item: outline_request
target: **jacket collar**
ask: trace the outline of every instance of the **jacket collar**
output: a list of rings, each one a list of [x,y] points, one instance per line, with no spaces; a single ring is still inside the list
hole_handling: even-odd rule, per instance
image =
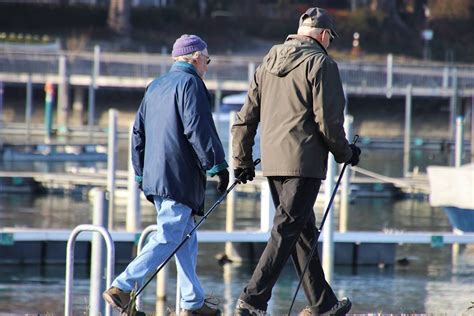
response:
[[[195,75],[199,77],[193,65],[186,62],[181,61],[177,61],[173,63],[173,64],[170,71],[181,71],[189,73]]]
[[[328,55],[327,51],[321,43],[313,38],[305,35],[291,34],[286,38],[285,42],[292,40],[297,40],[297,41],[310,43],[314,45],[318,45],[323,51],[326,55]]]

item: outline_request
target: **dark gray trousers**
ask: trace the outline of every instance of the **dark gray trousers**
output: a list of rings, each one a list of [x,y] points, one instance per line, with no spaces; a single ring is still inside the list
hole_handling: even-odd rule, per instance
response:
[[[260,310],[267,310],[267,304],[271,297],[272,289],[289,257],[291,257],[299,277],[308,259],[313,244],[317,237],[317,231],[313,209],[320,186],[321,180],[313,178],[291,177],[268,177],[272,197],[276,210],[270,238],[259,261],[251,279],[240,295],[240,299]],[[302,282],[303,289],[310,305],[319,307],[319,312],[326,312],[337,303],[337,298],[329,285],[326,281],[317,250],[315,251]],[[288,297],[288,307],[292,298]]]

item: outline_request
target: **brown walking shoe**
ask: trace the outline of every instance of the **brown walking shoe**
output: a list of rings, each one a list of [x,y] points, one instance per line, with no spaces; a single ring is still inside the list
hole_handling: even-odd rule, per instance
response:
[[[130,300],[130,294],[129,292],[125,292],[120,289],[116,287],[110,287],[109,289],[103,292],[103,299],[114,308],[118,309],[121,311],[129,304]]]
[[[179,316],[191,316],[195,315],[210,316],[219,316],[221,315],[221,311],[217,308],[218,303],[213,303],[206,299],[202,307],[198,309],[195,310],[191,310],[181,309]],[[209,306],[208,303],[213,305],[217,307],[216,308]]]
[[[347,314],[350,310],[352,306],[351,302],[348,298],[344,297],[343,299],[339,301],[328,311],[324,313],[319,313],[318,310],[320,308],[313,306],[309,306],[302,310],[299,314],[299,316],[342,316]]]

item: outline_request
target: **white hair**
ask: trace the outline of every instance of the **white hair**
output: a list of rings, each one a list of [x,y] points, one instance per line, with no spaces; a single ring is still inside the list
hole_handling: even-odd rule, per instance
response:
[[[325,30],[321,28],[317,28],[309,26],[300,26],[298,29],[297,34],[300,35],[305,35],[314,37],[314,36],[323,32]]]
[[[175,57],[173,57],[173,60],[178,61],[186,62],[188,63],[192,63],[193,59],[197,58],[198,57],[202,54],[204,50],[200,51],[198,51],[188,54]]]

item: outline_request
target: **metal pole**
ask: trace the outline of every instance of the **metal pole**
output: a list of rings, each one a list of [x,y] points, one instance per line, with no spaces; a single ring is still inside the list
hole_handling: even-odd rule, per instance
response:
[[[59,76],[60,80],[58,85],[57,120],[57,131],[62,133],[67,131],[68,109],[68,95],[67,72],[67,58],[62,54],[59,58]]]
[[[160,74],[163,75],[167,72],[167,65],[165,61],[163,60],[161,60],[160,63]],[[161,54],[164,56],[168,54],[168,50],[166,46],[162,46],[161,50]]]
[[[137,183],[135,180],[135,174],[132,162],[131,156],[131,152],[129,149],[128,170],[128,194],[127,209],[126,226],[126,230],[130,232],[137,232],[141,227],[141,214],[140,195],[140,191]],[[129,148],[131,148],[131,143],[133,131],[133,123],[130,128],[129,139]]]
[[[166,290],[166,286],[168,278],[169,270],[169,265],[167,265],[163,267],[163,268],[158,274],[156,288],[156,295],[157,301],[165,301],[167,297]]]
[[[91,72],[91,81],[89,87],[89,99],[88,120],[88,124],[90,132],[92,138],[92,129],[95,123],[95,91],[97,88],[97,78],[100,73],[100,47],[97,45],[95,45],[94,50],[94,55],[93,68]]]
[[[339,232],[346,232],[348,228],[348,217],[349,203],[350,191],[351,173],[346,171],[343,176],[341,183],[340,207],[339,226]],[[345,115],[344,127],[346,134],[346,138],[351,141],[352,138],[352,132],[353,116],[349,115]]]
[[[234,231],[235,213],[235,191],[233,190],[227,195],[226,202],[226,232],[230,232]],[[228,148],[228,152],[229,176],[229,183],[234,183],[235,179],[233,171],[233,162],[232,155],[233,157],[232,143],[232,139],[231,128],[235,121],[236,112],[232,110],[229,114],[229,124],[228,128],[229,134],[228,141],[229,139]],[[225,255],[230,259],[234,261],[242,261],[242,257],[238,256],[232,243],[233,242],[226,242],[225,247]]]
[[[270,232],[272,225],[275,212],[275,207],[271,195],[268,181],[262,181],[261,186],[261,219],[260,226],[262,232]]]
[[[472,95],[471,98],[471,136],[471,162],[474,162],[474,95]]]
[[[408,178],[410,167],[410,153],[411,127],[412,105],[412,86],[408,85],[406,90],[405,107],[405,118],[404,141],[404,148],[403,171],[403,176]]]
[[[387,98],[391,98],[392,94],[393,76],[393,56],[392,54],[388,54],[387,56],[387,60],[386,81],[386,94]]]
[[[452,80],[453,84],[452,89],[452,94],[450,100],[450,113],[449,132],[452,140],[455,136],[455,127],[457,114],[458,102],[458,84],[457,73],[457,69],[454,67],[452,70]]]
[[[176,303],[175,305],[176,315],[178,315],[180,311],[180,304],[181,296],[180,285],[180,281],[179,274],[177,274],[176,279]]]
[[[4,123],[3,122],[3,105],[4,87],[4,83],[0,81],[0,124]]]
[[[463,147],[464,135],[463,118],[462,116],[458,116],[456,120],[456,128],[455,149],[455,164],[454,162],[455,167],[460,167],[462,164]]]
[[[215,92],[214,109],[215,114],[216,112],[216,119],[217,123],[216,124],[215,123],[218,134],[219,134],[220,130],[221,120],[220,105],[222,97],[221,84],[217,77],[215,79],[217,84]]]
[[[25,113],[26,133],[27,139],[29,140],[31,132],[32,109],[33,88],[31,74],[29,74],[26,88],[26,108]]]
[[[52,83],[48,81],[47,81],[45,85],[45,111],[44,115],[45,129],[45,143],[50,143],[51,139],[52,129],[52,116],[54,97],[54,87]]]
[[[116,168],[117,144],[117,125],[118,111],[114,109],[109,109],[109,115],[108,146],[107,163],[108,167],[107,172],[107,190],[109,193],[109,208],[108,229],[112,231],[113,227],[115,218],[114,219],[115,205],[115,190]]]
[[[73,119],[78,125],[83,126],[84,122],[83,118],[84,106],[84,88],[79,86],[75,86],[77,87],[74,87],[74,91],[72,107],[72,115]]]
[[[334,257],[334,242],[333,238],[334,232],[334,223],[333,206],[332,206],[328,213],[325,225],[323,228],[323,250],[322,255],[323,263],[323,267],[325,274],[326,280],[330,285],[333,279]],[[327,171],[326,180],[324,181],[325,199],[326,203],[330,203],[331,195],[335,185],[334,180],[336,163],[332,154],[329,154]]]
[[[248,81],[251,82],[253,80],[254,74],[256,70],[256,66],[254,62],[250,62],[248,65]]]
[[[102,298],[102,293],[105,289],[105,285],[103,281],[102,275],[105,265],[105,259],[104,252],[105,244],[99,233],[94,233],[92,237],[91,260],[91,266],[90,271],[91,275],[90,286],[89,311],[89,316],[96,316],[104,313],[104,302]],[[93,221],[93,225],[103,227],[105,228],[107,224],[107,204],[105,191],[101,189],[96,190],[94,200]]]
[[[443,69],[443,74],[442,87],[443,89],[447,89],[449,85],[449,68],[446,64]]]

